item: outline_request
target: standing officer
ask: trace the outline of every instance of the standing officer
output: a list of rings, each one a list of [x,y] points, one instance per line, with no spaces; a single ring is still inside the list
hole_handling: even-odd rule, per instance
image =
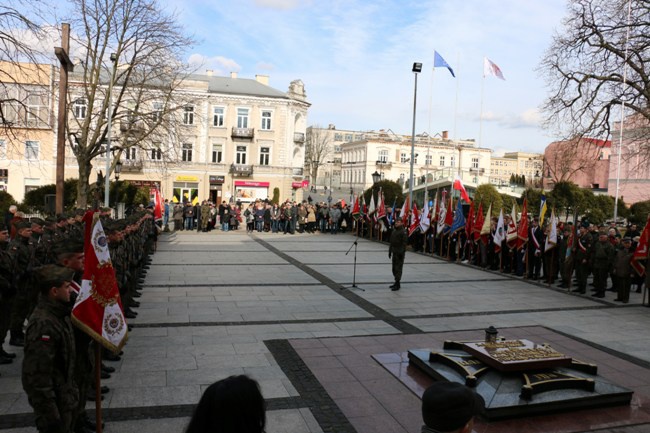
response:
[[[599,234],[598,241],[593,246],[593,253],[591,257],[592,273],[593,271],[594,293],[591,295],[598,298],[604,298],[607,285],[607,280],[609,273],[612,268],[614,259],[616,252],[614,248],[608,239],[608,235],[606,231],[602,230]]]
[[[74,380],[75,354],[75,344],[70,316],[70,298],[71,290],[70,283],[73,278],[74,271],[55,265],[47,265],[37,269],[35,282],[38,280],[40,295],[38,304],[29,319],[26,335],[22,376],[23,387],[36,416],[36,425],[39,432],[47,432],[68,433],[71,429],[72,422],[78,402],[78,391]]]
[[[579,238],[573,251],[573,263],[576,272],[577,286],[572,292],[577,292],[584,295],[586,292],[587,279],[589,272],[589,268],[590,256],[592,248],[591,244],[592,238],[586,226],[582,225],[579,230],[580,230]]]
[[[631,265],[631,261],[633,257],[634,251],[631,238],[625,237],[622,242],[622,244],[617,250],[614,262],[614,267],[615,283],[618,297],[614,300],[625,303],[628,303],[632,279],[634,271]]]
[[[396,291],[400,289],[400,283],[404,261],[408,237],[402,221],[401,219],[397,219],[390,237],[390,243],[388,257],[392,259],[392,270],[395,280],[394,284],[388,287],[393,291]]]
[[[8,252],[12,259],[12,267],[14,270],[14,285],[16,289],[16,295],[12,309],[11,322],[11,331],[10,345],[22,347],[24,343],[23,332],[24,322],[34,306],[37,295],[31,286],[32,270],[35,264],[35,247],[32,241],[31,233],[31,224],[25,221],[22,221],[16,224],[17,236],[9,243]]]
[[[0,221],[0,364],[6,364],[11,363],[16,356],[14,353],[5,352],[2,346],[10,326],[10,318],[15,292],[15,288],[13,284],[13,278],[14,270],[12,267],[12,259],[6,251],[9,237],[9,233],[3,221]]]

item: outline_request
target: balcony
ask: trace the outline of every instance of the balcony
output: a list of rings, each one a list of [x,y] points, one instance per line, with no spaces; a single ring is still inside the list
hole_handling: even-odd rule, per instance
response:
[[[232,164],[230,168],[230,173],[234,176],[244,177],[248,177],[252,176],[253,172],[253,167],[252,165],[248,165]]]
[[[485,171],[485,169],[483,168],[470,168],[469,172],[470,172],[471,175],[480,175],[480,176],[484,175]]]
[[[304,133],[294,132],[294,138],[293,140],[294,142],[304,144],[305,140],[305,135]]]
[[[249,139],[253,139],[254,135],[254,128],[242,128],[232,127],[231,138]]]
[[[376,162],[376,166],[379,166],[383,168],[391,168],[392,166],[392,162],[387,161],[377,160]]]
[[[292,176],[295,177],[302,177],[303,175],[303,168],[293,168],[292,171]]]
[[[145,128],[145,124],[142,120],[138,120],[132,119],[134,120],[120,120],[120,130],[122,133],[137,134],[144,132]]]
[[[143,169],[143,160],[141,159],[126,159],[122,161],[122,172],[141,172]]]

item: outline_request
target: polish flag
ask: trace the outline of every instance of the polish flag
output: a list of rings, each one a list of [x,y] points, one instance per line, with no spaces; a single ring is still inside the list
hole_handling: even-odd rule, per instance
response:
[[[502,80],[506,81],[505,80],[504,76],[500,68],[493,62],[486,57],[484,57],[484,77],[489,76],[494,76],[501,79]]]
[[[455,178],[453,185],[453,189],[461,191],[460,192],[461,196],[466,203],[471,203],[471,200],[459,176],[456,173]]]

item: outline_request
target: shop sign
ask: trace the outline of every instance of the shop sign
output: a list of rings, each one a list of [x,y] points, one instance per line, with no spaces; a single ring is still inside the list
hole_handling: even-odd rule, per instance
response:
[[[245,181],[235,181],[235,186],[239,186],[258,187],[269,187],[270,183],[268,182]]]
[[[183,175],[178,175],[175,180],[179,182],[198,182],[199,180],[199,178],[195,176]]]
[[[225,180],[225,176],[222,175],[218,176],[214,175],[210,175],[209,178],[210,185],[211,184],[223,184]]]

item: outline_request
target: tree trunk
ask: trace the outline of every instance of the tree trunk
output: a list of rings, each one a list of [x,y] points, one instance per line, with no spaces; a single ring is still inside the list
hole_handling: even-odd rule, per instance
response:
[[[90,173],[91,175],[92,165],[82,156],[78,156],[79,176],[77,187],[77,207],[85,210],[88,204],[89,181]]]

